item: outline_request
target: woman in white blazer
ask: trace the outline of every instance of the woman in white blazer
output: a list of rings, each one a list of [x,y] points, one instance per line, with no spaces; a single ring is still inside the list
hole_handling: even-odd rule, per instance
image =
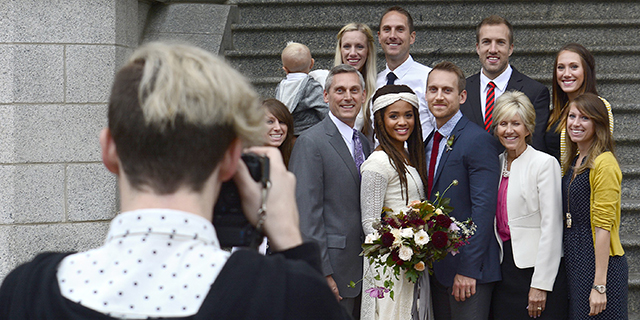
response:
[[[561,173],[559,164],[555,158],[528,145],[535,127],[535,109],[527,97],[521,92],[513,91],[504,94],[497,100],[493,116],[493,131],[506,150],[500,155],[502,170],[496,213],[496,233],[502,249],[502,260],[501,264],[502,280],[496,284],[492,299],[492,312],[494,319],[528,319],[529,317],[547,319],[566,319],[567,311],[567,299],[565,273],[561,264],[562,252],[562,210]]]

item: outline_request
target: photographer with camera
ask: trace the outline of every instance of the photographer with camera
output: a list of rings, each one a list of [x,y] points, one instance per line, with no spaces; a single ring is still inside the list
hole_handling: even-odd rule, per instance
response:
[[[252,147],[249,151],[269,158],[270,181],[264,184],[254,181],[244,163],[239,161],[243,144],[255,144],[263,137],[264,113],[252,88],[244,78],[220,59],[205,51],[191,46],[152,43],[139,48],[115,77],[109,104],[109,126],[99,134],[103,161],[107,169],[118,176],[121,212],[113,220],[103,247],[80,253],[44,253],[11,272],[4,281],[0,290],[0,319],[145,319],[150,318],[201,319],[341,319],[349,317],[339,305],[321,274],[319,251],[317,245],[302,242],[295,199],[295,177],[285,169],[278,149],[265,147]],[[247,219],[269,238],[274,255],[265,257],[248,249],[231,254],[221,249],[212,221],[213,211],[223,181],[234,178]]]

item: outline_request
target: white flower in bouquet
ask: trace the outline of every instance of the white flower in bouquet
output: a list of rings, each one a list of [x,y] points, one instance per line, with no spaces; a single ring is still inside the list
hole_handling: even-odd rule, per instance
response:
[[[439,215],[441,215],[445,213],[439,208],[438,207],[435,211],[436,214]]]
[[[411,247],[402,245],[400,248],[398,254],[399,258],[405,261],[409,261],[411,258],[413,254],[413,250]]]
[[[425,245],[430,241],[429,236],[427,232],[423,230],[420,230],[414,234],[414,240],[416,244],[421,246]]]
[[[401,235],[402,237],[402,232],[400,229],[392,228],[390,231],[390,233],[394,236],[394,240],[392,246],[393,247],[397,247],[401,245],[402,244],[402,240]]]
[[[401,236],[404,238],[413,238],[414,234],[414,232],[412,228],[403,228],[401,231]]]
[[[368,244],[373,244],[374,241],[379,239],[380,237],[380,236],[377,230],[374,230],[374,232],[367,235],[365,239],[365,243]]]

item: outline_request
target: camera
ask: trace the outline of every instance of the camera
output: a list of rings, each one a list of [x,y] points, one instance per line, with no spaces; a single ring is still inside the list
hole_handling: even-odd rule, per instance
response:
[[[222,184],[219,196],[213,210],[213,222],[221,247],[250,247],[256,249],[258,245],[262,242],[264,235],[256,230],[247,220],[243,212],[241,200],[236,186],[232,179]],[[269,179],[269,158],[252,153],[244,153],[241,158],[247,166],[251,175],[256,182],[262,182],[263,188]]]

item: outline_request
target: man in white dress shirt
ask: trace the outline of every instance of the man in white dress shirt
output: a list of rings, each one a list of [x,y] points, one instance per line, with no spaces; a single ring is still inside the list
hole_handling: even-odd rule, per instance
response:
[[[409,52],[411,44],[415,42],[416,33],[411,15],[402,7],[395,6],[386,10],[383,14],[380,21],[380,27],[378,33],[378,39],[386,58],[386,68],[378,74],[377,81],[377,89],[387,84],[406,85],[412,89],[419,98],[419,108],[423,137],[427,137],[435,128],[435,119],[429,110],[425,97],[427,78],[431,68],[414,61]]]

